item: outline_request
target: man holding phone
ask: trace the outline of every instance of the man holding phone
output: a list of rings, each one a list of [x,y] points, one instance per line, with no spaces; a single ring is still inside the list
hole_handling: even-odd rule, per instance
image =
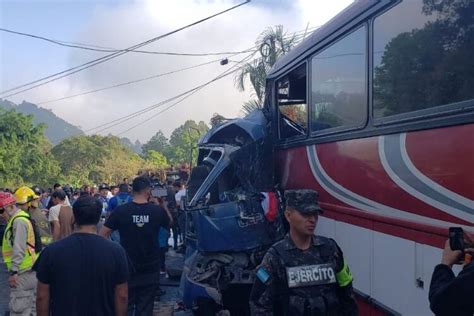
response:
[[[452,315],[462,316],[467,315],[472,316],[474,312],[474,264],[471,260],[474,250],[473,240],[474,236],[464,233],[458,228],[450,228],[450,240],[446,241],[441,263],[435,267],[432,277],[429,294],[430,308],[437,316]],[[464,267],[457,277],[452,270],[452,265],[464,263]]]

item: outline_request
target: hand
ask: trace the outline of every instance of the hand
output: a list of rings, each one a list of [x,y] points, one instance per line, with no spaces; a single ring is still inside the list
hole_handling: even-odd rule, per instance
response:
[[[466,247],[470,248],[474,248],[474,234],[469,233],[465,232],[464,233],[464,242],[466,246]],[[467,249],[466,250],[467,252]]]
[[[460,262],[462,258],[462,251],[459,250],[453,251],[450,246],[449,240],[445,241],[445,246],[443,251],[442,260],[442,264],[448,265],[450,267],[455,264]]]
[[[11,275],[8,279],[8,283],[11,288],[16,288],[17,286],[17,276],[19,275],[15,274],[13,275]]]

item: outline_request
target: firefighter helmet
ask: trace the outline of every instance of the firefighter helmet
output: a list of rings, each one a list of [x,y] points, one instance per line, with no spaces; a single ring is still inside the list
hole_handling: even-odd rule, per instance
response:
[[[14,194],[16,201],[17,204],[25,204],[32,201],[33,200],[39,198],[34,192],[32,189],[26,186],[22,186],[16,190]]]

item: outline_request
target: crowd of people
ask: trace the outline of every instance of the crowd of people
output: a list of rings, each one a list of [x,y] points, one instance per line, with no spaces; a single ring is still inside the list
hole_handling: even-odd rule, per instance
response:
[[[8,280],[11,294],[9,307],[11,315],[30,315],[36,301],[37,315],[151,315],[155,298],[164,292],[159,289],[159,276],[166,274],[165,255],[170,246],[177,251],[183,251],[183,210],[179,208],[181,200],[185,195],[185,184],[170,178],[160,182],[156,177],[138,176],[130,184],[126,177],[119,185],[110,186],[105,183],[98,185],[85,185],[75,190],[69,185],[55,184],[51,190],[44,190],[38,187],[23,186],[15,190],[0,189],[0,209],[3,231],[2,248],[3,258],[10,275]]]
[[[2,255],[9,274],[10,298],[10,315],[30,315],[35,307],[36,315],[153,315],[154,302],[160,294],[159,283],[160,275],[165,273],[165,254],[168,249],[171,231],[173,236],[172,245],[177,250],[184,228],[184,212],[181,206],[186,190],[184,183],[171,180],[161,183],[147,176],[138,176],[129,184],[127,179],[117,186],[110,187],[104,183],[96,187],[82,186],[78,195],[66,193],[66,186],[57,185],[48,193],[37,188],[21,187],[13,191],[0,190],[0,215],[6,223],[2,241]],[[315,234],[318,217],[323,211],[319,204],[316,190],[286,190],[284,216],[289,225],[289,233],[270,248],[257,268],[255,281],[249,299],[251,315],[359,315],[352,285],[353,278],[340,246],[333,240]],[[472,295],[474,265],[465,258],[474,253],[472,236],[466,233],[464,251],[452,250],[448,241],[443,252],[442,263],[435,268],[430,288],[431,309],[438,315],[471,315],[474,310]],[[451,268],[464,259],[465,269],[456,277]]]

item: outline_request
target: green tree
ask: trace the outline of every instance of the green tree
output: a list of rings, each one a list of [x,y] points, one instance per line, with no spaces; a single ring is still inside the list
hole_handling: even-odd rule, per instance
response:
[[[94,142],[92,139],[93,136],[75,136],[64,140],[54,147],[52,151],[54,155],[59,162],[61,167],[62,173],[71,183],[78,185],[85,183],[89,183],[93,174],[97,172],[97,167],[101,165],[106,154],[106,148],[102,147]]]
[[[147,152],[146,161],[149,165],[150,170],[151,169],[164,169],[168,167],[169,166],[166,157],[161,153],[157,151],[153,150],[148,150]]]
[[[474,14],[474,2],[461,0],[440,1],[432,0],[423,0],[423,14],[434,17],[422,26],[399,34],[391,39],[386,45],[379,65],[375,66],[374,89],[374,112],[376,117],[398,114],[471,99],[474,97],[473,89],[474,81],[472,74],[474,67],[474,60],[471,55],[474,50]]]
[[[163,133],[160,129],[149,141],[142,146],[143,152],[146,157],[147,152],[151,150],[162,153],[166,152],[169,148],[169,142],[167,138]]]
[[[165,153],[168,159],[171,163],[176,164],[187,162],[190,162],[192,155],[193,165],[196,160],[197,156],[197,144],[200,137],[204,135],[210,128],[201,120],[198,124],[193,120],[188,120],[182,125],[175,129],[172,133],[170,139],[170,150]]]
[[[132,177],[137,174],[140,169],[146,167],[146,162],[137,154],[121,143],[120,139],[114,136],[107,136],[94,135],[90,136],[78,136],[66,139],[53,148],[52,152],[61,165],[62,172],[65,178],[73,184],[78,185],[91,182],[99,182],[118,183],[124,177]]]
[[[278,59],[283,55],[289,52],[296,43],[296,35],[289,36],[284,31],[282,25],[268,28],[262,32],[256,42],[257,47],[260,47],[261,56],[258,58],[241,66],[239,70],[234,78],[234,82],[237,88],[241,91],[245,91],[245,84],[248,79],[253,90],[253,95],[254,99],[244,103],[243,108],[243,112],[247,114],[254,110],[262,107],[265,93],[266,77],[268,72]]]
[[[0,183],[4,186],[13,188],[22,185],[30,185],[34,184],[43,185],[50,184],[50,181],[56,180],[59,174],[59,166],[50,153],[51,145],[44,134],[46,126],[43,124],[34,125],[32,116],[19,113],[14,110],[0,110]]]

